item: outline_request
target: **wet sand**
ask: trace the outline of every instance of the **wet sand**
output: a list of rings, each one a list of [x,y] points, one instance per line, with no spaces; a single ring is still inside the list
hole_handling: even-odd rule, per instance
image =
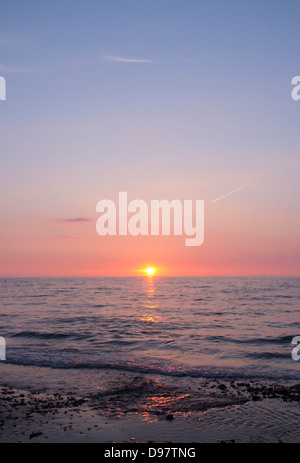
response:
[[[186,395],[185,397],[176,395],[176,391],[161,390],[161,385],[152,380],[146,380],[144,386],[144,392],[121,388],[94,394],[87,398],[78,397],[74,395],[52,394],[31,390],[24,390],[7,387],[0,387],[0,442],[160,442],[233,442],[300,442],[300,435],[297,424],[300,418],[300,385],[263,385],[256,382],[226,381],[206,381],[206,391],[214,395],[214,403],[211,407],[208,401]],[[153,403],[149,402],[149,391],[155,392]],[[146,410],[143,398],[148,397]],[[230,406],[228,399],[231,394]]]

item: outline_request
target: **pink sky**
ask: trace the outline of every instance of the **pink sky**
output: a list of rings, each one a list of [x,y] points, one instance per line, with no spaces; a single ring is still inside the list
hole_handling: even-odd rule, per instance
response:
[[[261,186],[253,184],[247,188],[215,203],[206,199],[205,204],[205,234],[204,243],[198,247],[185,247],[185,236],[107,236],[101,237],[96,232],[96,221],[99,215],[94,210],[88,218],[84,216],[52,219],[46,217],[40,218],[29,218],[25,216],[22,221],[12,218],[2,224],[0,272],[2,276],[102,276],[106,275],[129,276],[142,275],[141,270],[149,266],[157,267],[157,275],[299,275],[299,258],[297,224],[298,218],[288,210],[283,214],[276,214],[276,204],[268,208],[256,202],[255,197],[260,194]]]

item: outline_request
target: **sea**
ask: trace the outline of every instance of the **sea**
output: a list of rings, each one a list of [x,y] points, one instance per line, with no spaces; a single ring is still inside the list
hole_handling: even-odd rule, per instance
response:
[[[235,403],[239,394],[227,394],[220,385],[236,382],[246,386],[255,381],[261,384],[297,384],[300,380],[300,362],[292,358],[293,338],[300,335],[300,319],[299,314],[300,292],[300,277],[146,277],[0,278],[0,335],[6,340],[6,360],[0,361],[0,385],[47,392],[71,393],[81,396],[103,398],[115,391],[115,401],[110,397],[106,412],[121,414],[132,411],[132,402],[136,404],[135,411],[152,412],[174,410],[179,413],[218,405]],[[193,396],[197,395],[197,400],[189,401],[183,399]],[[213,392],[214,383],[219,385],[218,393]]]

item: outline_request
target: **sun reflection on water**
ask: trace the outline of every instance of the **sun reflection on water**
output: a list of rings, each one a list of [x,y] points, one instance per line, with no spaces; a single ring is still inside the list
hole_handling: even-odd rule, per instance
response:
[[[147,312],[144,312],[140,319],[141,321],[151,323],[158,323],[161,319],[161,315],[157,314],[157,310],[160,308],[159,304],[154,301],[155,295],[155,291],[154,282],[152,278],[147,279],[147,285],[145,291],[146,298],[147,298],[142,306],[145,309],[147,309]]]

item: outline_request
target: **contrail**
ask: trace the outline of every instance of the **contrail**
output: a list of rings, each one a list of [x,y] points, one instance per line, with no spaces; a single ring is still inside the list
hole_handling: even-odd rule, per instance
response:
[[[224,198],[225,197],[226,197],[242,189],[253,183],[253,182],[254,181],[250,182],[240,187],[235,189],[228,193],[212,201],[212,203],[214,203]]]

